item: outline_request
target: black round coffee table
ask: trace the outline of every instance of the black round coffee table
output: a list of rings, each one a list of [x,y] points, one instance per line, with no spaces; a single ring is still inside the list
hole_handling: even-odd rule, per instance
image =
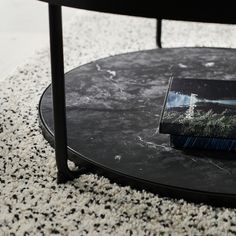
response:
[[[98,60],[74,69],[65,75],[66,89],[66,105],[69,159],[93,172],[107,176],[112,180],[124,185],[128,184],[140,189],[146,189],[167,196],[187,199],[196,202],[206,202],[218,205],[236,206],[236,160],[235,153],[224,152],[184,151],[176,150],[170,147],[168,135],[158,134],[158,127],[160,115],[170,76],[186,78],[209,79],[236,79],[236,51],[227,49],[201,48],[170,48],[168,49],[150,50],[124,54]],[[44,134],[48,141],[53,144],[54,136],[52,94],[50,85],[45,91],[40,102],[40,119]]]
[[[216,79],[235,79],[235,50],[215,49],[184,48],[180,49],[165,49],[158,51],[144,51],[103,59],[75,69],[66,75],[66,91],[65,93],[62,21],[62,6],[70,7],[101,12],[153,18],[157,19],[156,38],[157,46],[161,48],[162,19],[217,23],[236,24],[235,2],[214,2],[214,11],[210,4],[200,4],[195,1],[161,1],[157,7],[157,2],[153,0],[135,2],[128,0],[115,1],[105,0],[40,0],[48,3],[49,12],[52,86],[52,96],[50,87],[45,91],[40,102],[40,114],[41,124],[45,135],[52,144],[55,139],[55,147],[57,170],[57,183],[64,183],[90,171],[101,173],[120,183],[150,190],[168,196],[183,198],[197,202],[205,202],[216,205],[236,206],[235,185],[235,163],[233,154],[225,153],[185,153],[168,148],[168,136],[157,134],[158,121],[165,91],[167,87],[167,81],[170,76]],[[68,166],[68,157],[81,166],[77,171],[72,171]],[[67,108],[65,104],[65,94],[67,98]]]

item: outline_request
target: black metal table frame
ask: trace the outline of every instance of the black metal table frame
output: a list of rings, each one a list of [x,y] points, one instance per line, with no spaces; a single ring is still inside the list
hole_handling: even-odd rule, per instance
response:
[[[51,62],[52,87],[53,99],[54,121],[55,143],[55,148],[56,162],[58,171],[57,176],[57,183],[65,183],[70,180],[77,178],[82,174],[87,173],[86,168],[80,168],[75,171],[70,170],[68,166],[67,134],[66,119],[66,111],[65,92],[64,69],[63,40],[62,17],[62,10],[60,5],[49,4],[49,18],[50,40]],[[162,21],[157,19],[157,33],[156,42],[158,47],[161,48],[161,29]]]
[[[50,119],[53,118],[53,122],[50,120],[52,126],[50,131],[42,119],[41,113],[39,113],[39,121],[45,137],[55,149],[55,153],[57,168],[57,184],[64,183],[80,176],[85,173],[93,173],[100,174],[121,185],[130,186],[136,189],[140,190],[144,189],[151,192],[160,194],[160,196],[166,196],[179,199],[183,198],[192,202],[201,203],[205,202],[210,205],[236,207],[236,195],[231,193],[202,191],[198,189],[183,188],[173,185],[168,185],[143,179],[117,171],[107,166],[95,162],[70,148],[67,144],[69,136],[67,135],[66,112],[65,80],[64,69],[63,42],[62,15],[62,6],[94,11],[115,14],[125,15],[157,19],[156,38],[156,45],[161,48],[162,19],[168,20],[187,21],[207,23],[232,24],[236,24],[236,18],[234,10],[236,6],[235,1],[231,0],[226,3],[218,2],[214,2],[214,6],[193,1],[183,1],[179,2],[171,1],[164,1],[156,9],[156,2],[151,0],[147,2],[143,1],[133,3],[132,1],[115,1],[103,0],[99,1],[89,0],[39,0],[47,3],[49,8],[50,43],[51,57],[52,89],[50,92],[50,107],[51,105],[51,91],[53,103],[52,105],[53,117],[50,114]],[[68,166],[68,160],[70,160],[80,167],[75,171],[70,170]],[[163,53],[164,49],[158,52]]]

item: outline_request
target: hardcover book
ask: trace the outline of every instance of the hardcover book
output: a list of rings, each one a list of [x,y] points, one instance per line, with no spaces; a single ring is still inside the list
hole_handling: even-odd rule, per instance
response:
[[[171,135],[170,140],[172,145],[176,147],[183,147],[225,150],[236,150],[236,81],[196,79],[171,78],[160,121],[159,132],[169,134]]]

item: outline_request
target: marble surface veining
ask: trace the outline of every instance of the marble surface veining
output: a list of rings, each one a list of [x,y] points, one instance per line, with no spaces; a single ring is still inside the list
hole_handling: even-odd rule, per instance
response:
[[[185,152],[171,148],[169,144],[169,136],[158,133],[159,120],[165,95],[170,77],[194,78],[199,79],[209,79],[236,80],[235,66],[236,62],[236,50],[205,48],[170,48],[164,49],[143,51],[118,55],[98,60],[77,68],[66,74],[66,103],[68,130],[68,143],[71,148],[85,156],[90,160],[122,173],[153,182],[189,189],[193,188],[202,191],[236,193],[236,158],[235,153],[193,151]],[[53,132],[51,87],[49,87],[42,98],[41,109],[43,117],[49,129]]]

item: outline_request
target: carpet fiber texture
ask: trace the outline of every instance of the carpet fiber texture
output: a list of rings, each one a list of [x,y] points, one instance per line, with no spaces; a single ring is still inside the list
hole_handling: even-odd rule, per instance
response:
[[[163,198],[148,192],[134,190],[129,187],[120,187],[115,184],[111,184],[108,179],[90,174],[63,185],[56,185],[56,169],[53,149],[43,137],[38,122],[38,104],[41,94],[50,82],[50,66],[49,50],[46,48],[40,51],[23,66],[19,68],[1,83],[0,88],[0,235],[142,235],[230,235],[236,234],[236,209],[216,208],[202,204],[197,205],[181,200]],[[65,67],[67,71],[74,67],[107,56],[132,51],[155,48],[155,20],[149,19],[94,13],[83,14],[81,17],[78,10],[78,16],[69,24],[65,26]],[[186,46],[212,46],[235,47],[236,30],[235,26],[230,26],[164,21],[163,30],[163,47]]]

